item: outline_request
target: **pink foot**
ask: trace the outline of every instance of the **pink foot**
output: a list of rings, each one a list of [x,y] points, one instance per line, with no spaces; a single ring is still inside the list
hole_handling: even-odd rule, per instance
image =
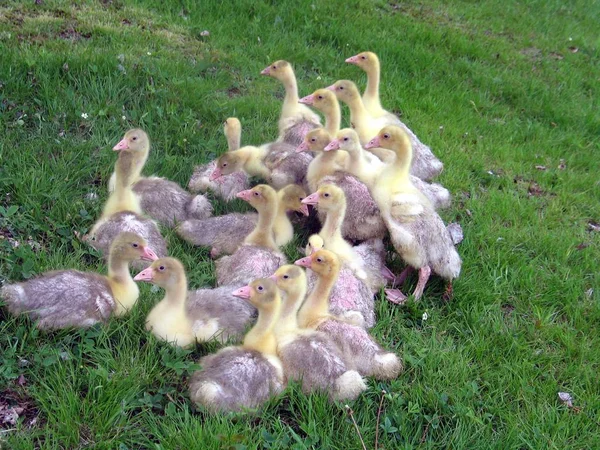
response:
[[[405,282],[407,277],[414,271],[413,267],[409,266],[406,266],[404,270],[398,276],[394,278],[393,283],[394,286],[399,285],[397,286],[402,286]]]
[[[453,287],[452,282],[449,282],[443,295],[443,300],[447,302],[451,300],[453,297]]]
[[[393,273],[388,267],[384,266],[381,270],[381,277],[382,275],[384,279],[390,282],[393,282],[396,278],[396,277]]]
[[[426,284],[431,274],[431,269],[429,266],[425,266],[419,269],[419,276],[418,283],[413,294],[416,300],[420,299],[423,293]]]
[[[385,291],[387,300],[393,303],[400,305],[404,304],[407,298],[399,289],[386,289]]]

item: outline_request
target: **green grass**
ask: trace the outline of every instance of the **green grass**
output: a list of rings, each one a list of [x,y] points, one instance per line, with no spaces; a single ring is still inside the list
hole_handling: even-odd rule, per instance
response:
[[[101,1],[0,1],[0,211],[0,279],[19,280],[46,270],[67,267],[104,271],[98,256],[78,243],[74,233],[87,231],[99,214],[102,202],[85,199],[92,192],[104,199],[115,156],[110,149],[128,128],[140,125],[154,141],[146,173],[155,173],[186,185],[194,166],[225,150],[221,120],[234,115],[243,120],[243,142],[258,143],[274,138],[283,89],[273,80],[257,75],[270,62],[284,57],[294,63],[302,96],[343,77],[364,83],[364,74],[342,60],[366,48],[379,53],[383,65],[383,105],[402,113],[403,119],[447,165],[439,180],[453,192],[455,202],[442,218],[461,222],[466,238],[459,248],[464,264],[451,303],[441,301],[442,284],[434,281],[420,303],[399,307],[379,300],[374,335],[403,356],[407,371],[392,383],[369,382],[369,390],[350,406],[368,449],[374,447],[381,388],[386,390],[378,439],[382,448],[599,448],[600,278],[598,269],[600,234],[588,225],[600,222],[599,143],[600,122],[599,3],[574,1],[395,1],[232,2],[152,1],[114,0]],[[224,417],[197,412],[186,396],[186,377],[197,358],[218,346],[199,346],[192,353],[177,351],[157,341],[143,331],[144,316],[161,294],[145,284],[139,305],[130,316],[98,329],[41,334],[26,319],[13,319],[0,309],[0,395],[18,395],[29,401],[28,416],[13,427],[0,424],[0,446],[8,448],[151,448],[176,449],[274,448],[361,449],[357,433],[342,404],[329,404],[322,395],[304,396],[293,386],[256,416]],[[172,255],[184,260],[192,288],[213,283],[213,269],[207,251],[188,246],[166,231]],[[576,408],[568,408],[557,399],[558,391],[571,392]],[[14,249],[8,238],[22,243]]]

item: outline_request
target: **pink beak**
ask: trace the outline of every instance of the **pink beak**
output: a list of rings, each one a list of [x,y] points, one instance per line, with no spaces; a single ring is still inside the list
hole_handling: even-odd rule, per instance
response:
[[[379,136],[377,136],[372,139],[365,145],[365,149],[378,148],[380,147],[380,140]]]
[[[309,212],[308,207],[306,204],[304,204],[300,207],[299,211],[305,216],[309,216]]]
[[[314,95],[311,94],[300,99],[299,102],[300,103],[309,105],[313,105],[314,103]]]
[[[270,276],[269,279],[274,280],[272,281],[276,282],[278,281],[278,277],[274,274]]]
[[[261,75],[268,75],[270,74],[270,70],[271,70],[270,66],[267,67],[260,72]]]
[[[337,139],[335,139],[329,143],[324,149],[324,151],[328,151],[341,149],[340,148],[340,141]]]
[[[158,257],[154,251],[150,248],[148,247],[144,247],[143,249],[143,253],[141,257],[142,260],[149,261],[154,261],[158,259]]]
[[[346,59],[345,62],[347,63],[356,64],[358,61],[358,55],[356,55]]]
[[[125,150],[129,149],[128,142],[126,138],[123,138],[120,142],[113,147],[113,150],[116,151]]]
[[[152,281],[153,279],[153,269],[154,268],[150,267],[137,274],[133,279],[136,281]]]
[[[245,190],[236,194],[236,197],[242,199],[246,201],[249,201],[252,195],[252,191],[250,190]]]
[[[245,286],[241,288],[240,288],[232,293],[233,296],[246,299],[249,299],[251,295],[251,289],[253,289],[249,286]]]
[[[301,203],[308,205],[314,205],[318,204],[319,198],[319,193],[317,192],[315,192],[302,200]]]
[[[309,256],[298,260],[293,263],[296,265],[298,265],[303,267],[310,268],[312,264],[312,258]]]
[[[335,85],[331,85],[326,88],[326,89],[331,91],[335,92],[336,88],[335,89]]]
[[[214,170],[211,174],[209,178],[210,181],[213,181],[221,177],[222,175],[220,168],[216,167]]]
[[[299,152],[308,151],[309,147],[307,142],[303,142],[296,148],[296,152]]]

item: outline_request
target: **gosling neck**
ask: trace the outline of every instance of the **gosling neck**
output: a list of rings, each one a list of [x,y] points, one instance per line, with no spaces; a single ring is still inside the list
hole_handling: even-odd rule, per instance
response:
[[[325,222],[319,234],[323,240],[326,248],[330,246],[335,246],[338,241],[343,240],[341,229],[345,217],[346,207],[346,203],[343,199],[335,208],[326,212],[326,217]]]
[[[350,110],[351,122],[354,128],[362,128],[369,116],[368,112],[362,100],[358,95],[354,95],[347,103]]]
[[[285,299],[283,302],[280,315],[275,327],[275,333],[280,334],[294,330],[298,328],[298,311],[306,295],[306,282],[304,282],[302,286],[299,286],[297,290],[285,293]]]
[[[397,176],[404,178],[408,178],[410,169],[412,162],[412,151],[408,142],[408,149],[406,146],[402,146],[395,149],[394,150],[396,157],[392,163],[393,169]]]
[[[165,296],[162,301],[163,302],[169,304],[169,309],[176,310],[185,311],[187,297],[188,295],[188,288],[186,275],[182,273],[175,282],[169,285],[165,289]]]
[[[364,97],[368,98],[370,102],[374,102],[378,106],[380,107],[379,93],[380,77],[380,65],[378,60],[374,60],[374,61],[365,71],[367,75],[367,85],[365,90]]]
[[[335,136],[341,127],[341,109],[338,101],[336,99],[327,110],[323,111],[325,116],[325,129],[331,136]]]
[[[258,211],[258,221],[254,230],[245,239],[244,243],[254,245],[265,247],[275,250],[279,250],[278,249],[273,236],[273,227],[278,208],[278,205],[270,205],[268,204],[261,207]]]
[[[225,133],[227,141],[228,149],[228,151],[235,151],[239,149],[241,144],[241,133],[238,129],[233,131],[226,131]]]
[[[259,311],[259,315],[256,323],[246,335],[243,341],[243,346],[247,349],[259,351],[259,352],[269,354],[276,355],[277,345],[274,333],[274,328],[280,313],[281,305],[280,301],[269,311]]]
[[[283,109],[286,110],[289,108],[294,108],[297,106],[299,99],[297,84],[296,78],[294,72],[290,70],[286,75],[282,81],[285,89],[285,95],[283,103]]]
[[[318,275],[317,281],[312,291],[308,296],[300,309],[298,313],[298,322],[300,327],[305,328],[309,327],[318,320],[329,316],[329,299],[331,291],[337,280],[339,273],[339,267],[331,267],[332,273],[325,275]]]
[[[129,261],[114,252],[109,253],[108,266],[108,279],[117,283],[122,284],[130,280],[132,283],[133,280],[129,271]]]
[[[235,151],[240,155],[242,163],[242,168],[248,175],[261,177],[268,180],[269,171],[263,163],[264,158],[268,152],[268,148],[257,147],[253,146],[245,146]]]

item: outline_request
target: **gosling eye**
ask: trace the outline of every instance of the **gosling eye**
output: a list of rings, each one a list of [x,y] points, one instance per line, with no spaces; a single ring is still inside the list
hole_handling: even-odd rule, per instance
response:
[[[258,197],[259,195],[260,197],[260,193],[255,191],[254,194],[254,196]]]
[[[138,248],[140,246],[136,243],[132,243],[132,247],[134,248]]]
[[[257,288],[258,291],[262,291],[264,290],[263,286],[259,285]]]
[[[345,88],[343,86],[339,86],[339,90],[343,90]]]
[[[282,277],[285,279],[289,279],[289,274],[288,276],[287,274]]]
[[[367,57],[363,55],[362,57],[361,55],[361,59],[366,60],[367,58]]]
[[[272,66],[273,69],[277,69],[277,66],[275,65]]]
[[[165,270],[165,266],[161,265],[162,266],[159,266],[158,270],[162,272],[163,271]]]
[[[390,137],[391,136],[387,133],[386,132],[383,136],[384,139],[389,139]]]
[[[318,257],[320,258],[317,258],[317,262],[322,263],[323,262],[322,258]]]
[[[322,95],[318,95],[317,98],[319,99],[323,99],[323,96]]]
[[[316,142],[316,138],[311,138],[311,142],[314,142],[312,143]]]
[[[136,141],[138,139],[137,136],[133,136],[132,139],[134,141]]]
[[[222,167],[227,167],[228,163],[224,163],[223,162]]]
[[[300,197],[299,196],[299,200],[301,201],[305,198]]]
[[[324,193],[324,197],[328,197],[331,195],[328,193]]]
[[[343,141],[347,142],[349,139],[350,138],[347,137],[343,138]]]

